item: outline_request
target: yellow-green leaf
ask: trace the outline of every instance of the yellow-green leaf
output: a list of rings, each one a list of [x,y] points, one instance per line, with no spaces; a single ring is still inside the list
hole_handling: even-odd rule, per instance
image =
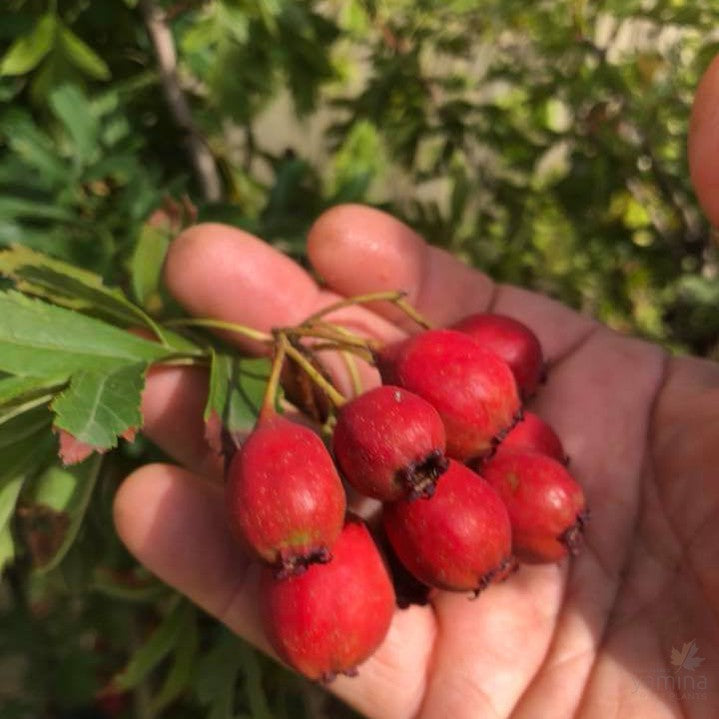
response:
[[[55,14],[47,13],[39,19],[37,23],[29,33],[20,37],[13,43],[0,61],[0,75],[22,75],[37,67],[42,60],[53,47],[57,23]]]

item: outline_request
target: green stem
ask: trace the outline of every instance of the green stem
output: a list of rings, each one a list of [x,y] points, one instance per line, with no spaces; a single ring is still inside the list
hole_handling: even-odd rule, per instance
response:
[[[353,296],[329,305],[317,311],[305,319],[301,326],[306,326],[318,319],[330,313],[346,307],[380,301],[387,301],[394,304],[411,319],[418,324],[426,329],[430,329],[433,325],[405,300],[406,291],[394,291],[385,291]]]
[[[252,340],[268,343],[273,341],[272,335],[247,326],[220,320],[210,319],[181,318],[164,322],[165,326],[205,327],[206,328],[223,330],[235,333]]]
[[[272,363],[270,375],[267,382],[258,419],[261,421],[268,419],[274,415],[276,399],[281,373],[289,344],[286,337],[279,333],[275,347],[275,352]]]
[[[288,356],[292,358],[327,395],[334,406],[338,408],[345,404],[346,398],[326,379],[322,375],[309,361],[300,351],[290,345],[285,338],[287,344],[285,350]]]
[[[355,358],[351,353],[346,350],[340,351],[340,355],[345,365],[352,384],[353,391],[355,396],[359,396],[363,393],[364,389],[358,366]]]
[[[284,328],[282,332],[289,336],[309,337],[334,341],[341,345],[350,345],[365,349],[369,351],[378,347],[378,343],[374,340],[363,338],[339,326],[328,323],[319,323],[305,326],[304,322],[301,326],[288,328]]]
[[[432,329],[433,327],[432,323],[420,313],[408,302],[402,297],[398,297],[394,302],[394,304],[416,323],[425,329]]]
[[[360,358],[371,365],[375,363],[376,353],[370,350],[351,345],[347,345],[334,341],[328,341],[315,344],[311,347],[312,352],[331,351],[350,353]]]

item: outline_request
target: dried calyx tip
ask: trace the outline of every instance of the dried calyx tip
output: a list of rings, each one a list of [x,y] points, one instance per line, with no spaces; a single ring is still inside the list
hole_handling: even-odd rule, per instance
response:
[[[508,577],[519,569],[519,561],[512,555],[506,557],[494,568],[486,573],[481,577],[478,585],[473,591],[473,596],[469,599],[476,599],[483,590],[491,583],[495,581],[505,581]]]
[[[397,472],[397,477],[410,491],[409,499],[424,498],[429,498],[434,495],[437,480],[449,468],[449,462],[440,449],[434,449],[426,457],[411,463]]]
[[[581,549],[584,531],[589,519],[589,510],[586,509],[578,514],[574,523],[559,535],[558,540],[567,547],[568,552],[575,557]]]
[[[491,439],[492,453],[496,450],[497,447],[517,425],[520,422],[524,419],[524,412],[521,406],[513,416],[509,425],[500,431]]]
[[[356,677],[359,673],[357,667],[350,667],[350,668],[336,672],[332,671],[324,672],[320,677],[319,681],[323,684],[329,684],[333,682],[339,674],[349,677]]]
[[[320,547],[319,549],[313,550],[304,555],[288,554],[281,556],[278,560],[275,567],[275,578],[282,579],[293,576],[297,576],[303,573],[313,564],[327,564],[332,558],[330,551],[325,547]]]

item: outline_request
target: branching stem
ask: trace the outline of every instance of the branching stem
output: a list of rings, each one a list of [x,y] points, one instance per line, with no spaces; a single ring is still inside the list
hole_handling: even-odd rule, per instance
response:
[[[273,337],[269,334],[244,325],[214,319],[192,318],[181,318],[179,319],[169,320],[164,323],[167,326],[200,327],[229,331],[259,342],[272,343]]]

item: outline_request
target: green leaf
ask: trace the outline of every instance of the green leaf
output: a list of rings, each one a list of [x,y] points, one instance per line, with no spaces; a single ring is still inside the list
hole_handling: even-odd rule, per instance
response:
[[[112,76],[109,67],[97,53],[80,38],[76,35],[66,26],[62,26],[59,32],[60,42],[65,54],[72,64],[73,64],[85,74],[93,79],[102,80],[107,80]]]
[[[266,694],[262,685],[262,672],[256,651],[246,643],[241,642],[238,651],[242,664],[243,674],[250,712],[253,719],[273,719],[273,715],[270,709]]]
[[[4,570],[6,566],[14,560],[15,556],[15,544],[10,524],[8,524],[0,530],[0,573]]]
[[[0,326],[0,370],[19,376],[54,377],[58,375],[78,371],[109,371],[123,365],[155,362],[173,355],[173,350],[143,339],[93,318],[9,291],[0,294],[0,317],[4,318]]]
[[[169,246],[170,238],[169,233],[162,228],[146,223],[142,226],[132,257],[130,267],[133,293],[137,301],[143,306],[151,310],[154,299],[160,301],[159,294],[163,264]]]
[[[142,309],[131,302],[120,289],[105,286],[100,276],[76,266],[53,258],[20,245],[0,252],[0,272],[14,280],[16,287],[24,292],[42,297],[69,308],[92,313],[124,326],[143,326],[153,331],[164,343],[180,352],[200,354],[198,348],[180,335],[159,327]]]
[[[15,406],[30,400],[53,393],[61,388],[70,378],[66,375],[57,375],[53,377],[41,378],[25,376],[11,376],[0,378],[0,407]]]
[[[13,43],[0,61],[0,75],[22,75],[32,70],[37,66],[53,47],[57,22],[55,14],[45,13],[29,33],[19,38]]]
[[[48,411],[43,408],[24,413],[0,424],[0,454],[2,461],[0,468],[0,531],[4,532],[14,511],[18,496],[27,478],[51,459],[56,444],[49,430],[51,417]],[[6,537],[5,542],[5,552],[8,548]]]
[[[50,428],[52,419],[52,415],[46,407],[38,407],[9,418],[0,418],[0,453],[6,461],[5,451],[13,445],[20,443],[29,438],[34,442],[37,436]],[[8,466],[8,462],[4,461],[2,466]]]
[[[202,704],[209,707],[206,719],[234,719],[235,689],[241,667],[241,659],[237,650],[240,640],[223,628],[218,639],[214,644],[211,650],[204,655],[197,669],[195,686],[198,699]]]
[[[107,449],[117,445],[117,438],[128,431],[138,429],[142,421],[140,410],[141,393],[144,386],[145,363],[123,365],[108,371],[80,370],[73,375],[69,387],[56,397],[51,406],[56,413],[55,426],[68,432],[77,440],[99,450]]]
[[[72,222],[77,219],[75,214],[69,210],[57,205],[48,204],[47,201],[35,201],[19,197],[7,196],[0,198],[0,218],[5,219],[13,220],[19,217],[31,219],[36,221],[40,219],[64,222]]]
[[[62,517],[63,531],[53,538],[52,552],[45,558],[45,562],[36,569],[45,573],[58,566],[74,542],[84,519],[99,473],[102,460],[101,456],[95,456],[70,469],[52,466],[33,483],[32,495],[36,504],[48,509],[57,517]]]
[[[146,643],[137,650],[131,658],[124,670],[113,679],[113,683],[120,691],[127,691],[137,686],[159,663],[176,646],[179,639],[186,630],[190,621],[194,622],[194,609],[186,602],[178,602],[174,607],[165,617],[149,638]]]
[[[95,569],[90,588],[111,598],[130,602],[153,602],[168,594],[168,587],[155,579],[141,583],[126,583],[117,580],[109,570],[99,567]]]
[[[255,422],[261,406],[270,369],[270,362],[265,359],[249,359],[211,351],[211,365],[208,397],[204,412],[207,441],[217,451],[221,450],[220,432],[223,427],[232,434],[240,434],[251,428]]]
[[[188,618],[186,625],[175,648],[173,662],[158,693],[154,696],[150,705],[150,713],[153,717],[158,715],[184,692],[189,684],[192,676],[199,643],[199,635],[196,618],[193,612],[193,616]]]
[[[36,176],[33,180],[40,180],[42,186],[60,185],[65,186],[68,180],[68,165],[64,158],[60,158],[56,145],[46,132],[40,129],[29,114],[14,108],[0,117],[0,131],[5,137],[6,142],[17,158],[37,171]],[[21,170],[16,170],[14,174],[20,174]],[[27,186],[27,182],[23,182],[23,186]],[[5,168],[9,167],[6,161]]]
[[[49,96],[49,104],[54,113],[66,128],[73,142],[76,160],[82,165],[87,165],[99,152],[99,124],[86,97],[76,85],[63,85],[52,90]]]

